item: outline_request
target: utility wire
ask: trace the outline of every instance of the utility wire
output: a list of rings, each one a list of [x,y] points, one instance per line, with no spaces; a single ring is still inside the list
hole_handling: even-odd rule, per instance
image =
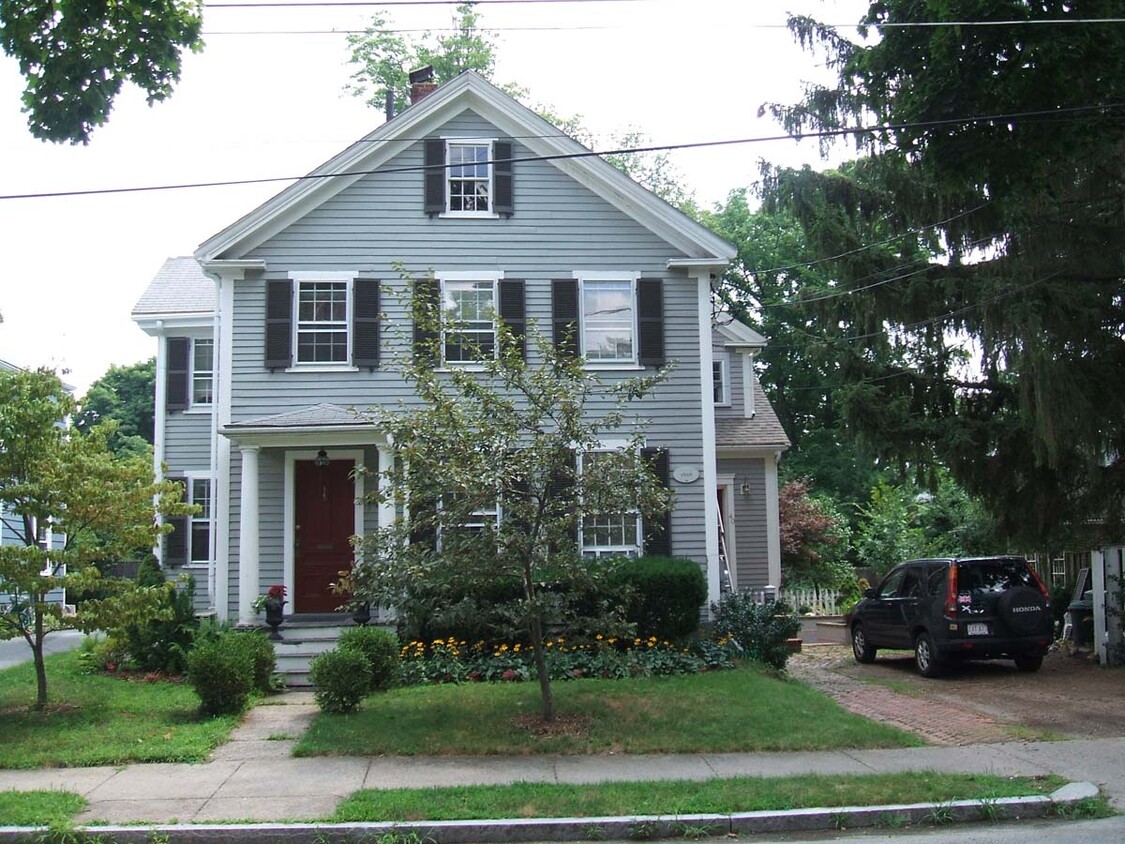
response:
[[[1121,109],[1125,104],[1116,103],[1015,113],[985,115],[963,118],[949,118],[940,120],[825,130],[794,135],[786,134],[746,138],[624,148],[489,160],[479,164],[543,162],[631,154],[710,148],[809,138],[837,137],[865,133],[881,133],[900,130],[986,122],[1001,120],[1010,121],[1033,117],[1074,115],[1093,112]],[[305,175],[129,187],[0,195],[0,200],[29,199],[119,194],[303,181],[367,175],[418,172],[462,166],[455,164],[419,165]]]

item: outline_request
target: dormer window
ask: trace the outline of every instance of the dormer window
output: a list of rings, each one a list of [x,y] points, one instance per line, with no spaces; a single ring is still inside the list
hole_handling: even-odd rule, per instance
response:
[[[430,139],[425,142],[424,210],[430,217],[478,217],[491,218],[512,216],[513,210],[513,187],[512,142],[473,138],[450,138],[446,139]]]

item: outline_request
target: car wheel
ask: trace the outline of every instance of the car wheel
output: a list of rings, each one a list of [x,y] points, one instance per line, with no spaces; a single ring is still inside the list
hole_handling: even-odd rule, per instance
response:
[[[921,632],[915,640],[915,660],[917,669],[922,676],[929,678],[938,677],[942,672],[942,664],[932,638],[928,632]]]
[[[1026,655],[1014,657],[1014,661],[1017,669],[1022,672],[1034,672],[1040,669],[1044,658],[1040,655]]]
[[[871,645],[866,635],[865,629],[862,623],[857,623],[853,625],[851,633],[853,654],[856,661],[865,664],[869,664],[875,662],[876,652],[876,648]]]

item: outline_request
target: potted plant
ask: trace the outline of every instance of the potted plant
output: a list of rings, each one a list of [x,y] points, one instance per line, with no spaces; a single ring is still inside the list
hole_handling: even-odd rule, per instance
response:
[[[271,627],[270,638],[277,641],[282,638],[277,629],[283,623],[283,608],[286,603],[286,587],[280,583],[270,586],[265,594],[258,596],[251,605],[255,611],[260,613],[264,608],[266,624]]]

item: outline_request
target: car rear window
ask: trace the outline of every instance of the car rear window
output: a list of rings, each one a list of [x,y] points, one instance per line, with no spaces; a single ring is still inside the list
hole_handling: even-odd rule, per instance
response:
[[[966,562],[958,563],[958,591],[963,592],[967,591],[976,594],[1000,593],[1021,586],[1034,587],[1034,582],[1027,563],[1022,560],[1002,560]]]

